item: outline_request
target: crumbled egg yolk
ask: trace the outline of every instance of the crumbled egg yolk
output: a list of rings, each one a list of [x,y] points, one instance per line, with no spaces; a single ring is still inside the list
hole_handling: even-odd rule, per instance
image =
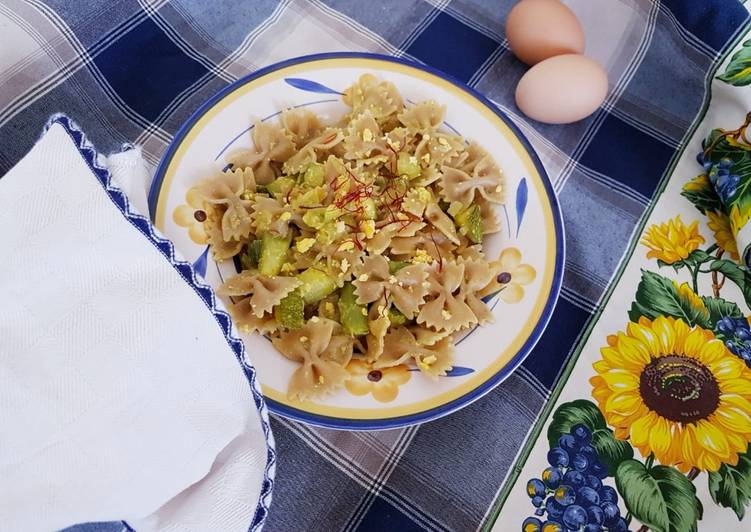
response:
[[[348,251],[354,249],[354,243],[351,241],[345,241],[339,246],[337,250],[340,251]]]
[[[367,273],[363,273],[358,276],[358,281],[363,282],[364,282],[368,281],[369,277]]]
[[[296,248],[299,252],[303,253],[307,252],[315,243],[317,241],[313,238],[305,238],[297,240],[296,244]]]
[[[452,314],[447,310],[445,310],[445,309],[441,311],[442,316],[445,320],[449,320],[452,318]]]
[[[320,374],[318,380],[319,384],[324,384],[325,380],[324,376]]]
[[[388,282],[392,284],[396,284],[398,280],[397,279],[394,275],[390,275],[389,279],[388,277]]]
[[[363,309],[362,307],[361,312],[363,316],[367,316],[367,311],[364,307]]]
[[[297,270],[292,264],[288,263],[284,263],[281,268],[281,272],[286,273],[296,273]]]
[[[373,238],[375,231],[375,220],[365,220],[360,222],[360,228],[363,233],[367,239]]]
[[[440,137],[438,140],[439,144],[443,146],[448,146],[448,142],[445,137]]]
[[[430,153],[425,153],[421,158],[426,164],[430,162]]]
[[[342,261],[340,265],[340,270],[341,268],[342,273],[346,273],[349,267],[349,262],[347,258],[345,257]]]
[[[299,340],[303,343],[307,342],[310,339],[306,336],[300,336]]]
[[[430,192],[427,188],[423,187],[418,187],[414,189],[414,193],[418,200],[426,204],[432,201],[432,196]]]
[[[412,263],[416,264],[420,263],[429,264],[433,262],[434,258],[423,249],[417,249],[414,256],[411,261]]]
[[[362,137],[364,142],[370,142],[372,141],[374,137],[372,132],[369,128],[365,128],[362,133]]]
[[[287,211],[284,211],[280,216],[280,220],[285,221],[287,221],[291,219],[291,213]]]

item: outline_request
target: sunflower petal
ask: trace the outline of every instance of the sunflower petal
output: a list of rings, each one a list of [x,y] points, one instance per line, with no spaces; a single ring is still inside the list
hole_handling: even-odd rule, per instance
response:
[[[605,408],[606,412],[611,412],[619,414],[623,416],[629,416],[638,411],[639,407],[643,404],[641,398],[638,393],[630,392],[624,393],[615,393],[610,396],[606,403]]]
[[[617,349],[610,350],[616,356],[611,356],[610,361],[603,350],[603,357],[616,367],[625,366],[634,371],[640,372],[649,362],[651,358],[648,348],[644,343],[638,340],[621,333],[618,336],[618,342]]]
[[[751,396],[751,387],[749,384],[749,380],[741,378],[733,378],[729,379],[724,379],[718,382],[722,393],[730,393]]]
[[[652,328],[658,339],[660,344],[660,353],[671,353],[675,352],[675,342],[676,334],[674,329],[670,322],[667,318],[660,316],[653,321]]]
[[[683,427],[683,436],[681,449],[681,453],[685,462],[692,464],[697,464],[700,453],[699,446],[696,437],[696,426],[693,424],[688,424]]]
[[[722,394],[720,397],[720,405],[731,405],[739,408],[751,415],[751,400],[744,396],[739,394]]]
[[[701,360],[706,364],[716,362],[729,356],[728,352],[722,341],[718,339],[713,339],[707,340],[703,334],[703,337],[701,341],[703,343],[698,351],[695,352],[699,355],[694,357]],[[688,352],[689,356],[694,356],[689,353]]]
[[[702,419],[696,423],[696,436],[698,444],[704,449],[722,458],[729,457],[730,451],[727,439],[719,427],[716,426],[706,420]]]
[[[718,361],[712,363],[708,363],[707,366],[718,381],[737,378],[741,376],[746,366],[736,357],[727,356]]]
[[[669,463],[669,457],[668,453],[672,437],[671,422],[661,416],[657,416],[656,422],[649,432],[649,444],[657,459],[663,463]]]
[[[648,445],[650,432],[657,421],[657,416],[651,412],[636,421],[630,426],[630,438],[633,444],[639,447],[644,447]]]
[[[627,327],[627,331],[629,335],[642,341],[647,347],[649,352],[653,355],[658,355],[660,352],[660,344],[659,339],[655,333],[651,328],[647,319],[642,317],[639,323],[629,323]]]
[[[622,391],[630,391],[638,389],[639,385],[639,380],[637,376],[626,370],[622,370],[614,369],[607,373],[602,374],[602,377],[605,381],[608,387],[615,392]]]
[[[707,360],[701,356],[707,343],[706,339],[701,329],[695,328],[688,333],[684,339],[682,353],[693,358],[700,358],[703,360]]]
[[[747,412],[740,408],[728,405],[720,405],[715,411],[714,416],[717,421],[723,426],[730,431],[751,434],[751,417]]]

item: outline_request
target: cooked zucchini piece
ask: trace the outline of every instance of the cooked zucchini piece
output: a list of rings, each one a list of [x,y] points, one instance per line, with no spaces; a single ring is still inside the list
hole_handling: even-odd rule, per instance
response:
[[[466,235],[473,243],[481,243],[484,229],[481,212],[479,205],[473,204],[459,212],[455,217],[455,221],[460,230],[460,232]]]
[[[324,165],[319,163],[311,163],[306,170],[303,176],[303,180],[306,185],[313,187],[321,186],[324,182]]]
[[[254,240],[245,245],[240,255],[240,261],[243,269],[250,269],[257,266],[260,259],[261,240]]]
[[[407,320],[405,315],[403,314],[397,309],[391,306],[388,310],[388,316],[391,326],[400,326],[405,324]]]
[[[279,274],[286,259],[291,240],[286,237],[280,237],[269,233],[265,233],[262,238],[260,247],[259,270],[263,275],[270,276],[274,276]]]
[[[353,335],[363,335],[368,334],[369,330],[366,307],[356,304],[355,287],[350,283],[345,283],[341,290],[338,305],[341,325],[346,332]]]
[[[298,274],[297,277],[303,284],[298,289],[299,292],[306,304],[314,303],[324,298],[335,291],[337,287],[335,279],[330,276],[322,269],[311,267]]]
[[[273,194],[275,198],[283,197],[293,188],[296,183],[295,179],[291,177],[283,177],[278,178],[272,182],[267,185],[268,191]]]
[[[278,323],[284,327],[291,329],[296,329],[301,328],[304,324],[304,309],[305,303],[302,297],[297,292],[292,292],[282,299],[278,305],[274,309],[274,315]]]
[[[405,152],[400,152],[397,162],[397,170],[399,175],[405,175],[411,179],[418,177],[421,173],[421,167],[416,157]]]
[[[408,262],[396,260],[390,260],[389,263],[389,272],[390,274],[394,274],[401,269],[409,265],[410,263]]]

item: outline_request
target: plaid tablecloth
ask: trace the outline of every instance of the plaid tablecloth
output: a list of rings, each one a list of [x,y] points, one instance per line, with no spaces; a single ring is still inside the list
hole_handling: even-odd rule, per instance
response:
[[[566,271],[562,294],[547,332],[524,364],[496,390],[458,413],[421,426],[381,432],[350,433],[319,429],[277,418],[273,420],[279,459],[273,506],[266,530],[472,530],[488,524],[497,498],[524,443],[581,335],[602,310],[601,303],[666,172],[691,136],[709,100],[709,84],[725,54],[747,28],[748,12],[739,0],[566,0],[582,21],[587,37],[587,54],[602,63],[609,73],[610,91],[603,108],[585,121],[566,126],[547,126],[525,120],[513,104],[514,85],[526,69],[509,53],[502,24],[513,0],[412,0],[377,2],[361,0],[212,1],[54,0],[0,0],[0,176],[31,148],[49,115],[62,111],[76,120],[101,152],[116,151],[125,143],[141,144],[148,161],[155,166],[179,125],[207,98],[236,79],[276,61],[310,53],[350,50],[386,53],[429,64],[460,79],[487,95],[520,126],[539,154],[558,194],[566,228]],[[122,530],[122,524],[87,525],[84,530]],[[519,509],[520,523],[529,508]]]

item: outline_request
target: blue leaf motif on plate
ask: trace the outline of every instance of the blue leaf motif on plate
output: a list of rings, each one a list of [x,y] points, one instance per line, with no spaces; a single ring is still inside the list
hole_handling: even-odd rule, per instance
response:
[[[518,237],[528,200],[528,187],[526,178],[522,178],[517,188],[516,195],[516,202],[515,202],[517,217],[517,227],[516,236]]]
[[[474,372],[475,370],[471,368],[459,366],[455,366],[446,373],[445,377],[455,377],[464,376]],[[416,372],[421,371],[417,368],[410,368],[409,371]]]
[[[447,372],[446,377],[457,377],[467,375],[474,372],[475,370],[471,368],[459,366],[454,366],[451,370]]]
[[[341,95],[342,93],[313,81],[301,78],[285,78],[284,81],[289,85],[298,89],[309,92]]]
[[[209,249],[208,245],[204,251],[193,264],[193,268],[198,275],[205,278],[207,269],[207,260]]]

